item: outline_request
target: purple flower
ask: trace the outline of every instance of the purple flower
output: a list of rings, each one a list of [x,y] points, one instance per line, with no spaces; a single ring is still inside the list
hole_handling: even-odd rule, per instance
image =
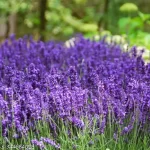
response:
[[[45,147],[42,141],[38,141],[37,139],[33,139],[32,141],[31,139],[31,143],[36,146],[37,146],[41,149],[45,149]]]
[[[15,126],[14,137],[26,136],[28,131],[32,129],[35,134],[37,133],[36,124],[39,121],[43,122],[46,121],[49,125],[51,133],[55,137],[59,135],[59,130],[57,130],[57,126],[59,127],[60,119],[66,126],[67,130],[69,130],[69,125],[67,126],[70,122],[75,126],[82,130],[85,125],[83,120],[89,120],[88,129],[91,130],[95,124],[95,133],[99,132],[104,134],[104,130],[109,122],[121,125],[123,129],[121,135],[130,133],[133,128],[135,123],[142,132],[144,125],[150,123],[150,116],[149,112],[150,104],[150,63],[145,63],[141,54],[136,47],[131,48],[131,50],[124,52],[120,45],[113,43],[109,44],[105,42],[105,38],[99,41],[95,41],[79,36],[74,38],[72,46],[66,48],[65,43],[57,43],[53,41],[46,42],[36,41],[27,37],[16,39],[12,36],[0,45],[0,115],[2,123],[2,134],[7,137],[10,129]],[[46,138],[42,138],[43,142],[48,143],[59,148],[59,144],[57,144],[52,140]],[[127,126],[123,126],[125,121],[130,118],[131,118]],[[42,145],[41,141],[33,141],[33,143],[43,146]]]
[[[40,140],[48,144],[49,144],[57,149],[60,149],[60,145],[55,143],[56,142],[48,138],[41,137]]]
[[[68,119],[76,126],[80,128],[83,128],[84,126],[84,122],[78,118],[77,117],[73,117]]]

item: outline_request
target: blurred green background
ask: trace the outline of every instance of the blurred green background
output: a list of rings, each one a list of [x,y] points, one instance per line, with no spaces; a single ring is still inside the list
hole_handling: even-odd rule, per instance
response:
[[[69,39],[78,33],[82,33],[86,37],[91,37],[95,36],[95,38],[104,35],[113,35],[113,37],[120,41],[125,41],[133,45],[137,45],[144,46],[148,49],[150,49],[150,0],[0,0],[0,39],[2,40],[8,37],[10,34],[15,33],[17,37],[21,37],[24,35],[33,35],[34,39],[51,40],[58,40],[65,41]]]

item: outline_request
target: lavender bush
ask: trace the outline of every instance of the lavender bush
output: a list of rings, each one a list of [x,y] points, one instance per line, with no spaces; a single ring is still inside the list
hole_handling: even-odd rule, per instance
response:
[[[81,36],[77,36],[72,44],[69,48],[63,43],[35,41],[31,38],[26,37],[18,39],[12,36],[0,45],[0,116],[1,126],[0,130],[1,136],[0,144],[5,145],[4,150],[10,144],[22,143],[25,144],[33,144],[35,149],[77,149],[82,150],[99,148],[103,150],[110,149],[143,149],[145,150],[150,148],[148,143],[149,139],[150,121],[150,63],[145,64],[142,58],[143,49],[140,53],[135,46],[131,50],[123,51],[122,48],[114,43],[108,44],[104,39],[97,41],[86,39]]]

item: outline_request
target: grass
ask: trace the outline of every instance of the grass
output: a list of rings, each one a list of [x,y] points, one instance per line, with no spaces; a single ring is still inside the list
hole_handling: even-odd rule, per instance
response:
[[[150,150],[150,137],[149,133],[144,130],[143,132],[139,131],[139,127],[135,124],[133,129],[130,133],[122,135],[121,134],[122,127],[117,125],[118,124],[113,124],[109,122],[106,126],[104,133],[98,133],[100,132],[95,133],[96,129],[97,131],[100,130],[93,125],[90,131],[89,126],[89,122],[87,122],[86,120],[84,129],[79,129],[73,126],[67,122],[67,127],[66,124],[61,120],[60,119],[57,123],[56,127],[57,133],[56,133],[49,127],[49,123],[45,121],[40,121],[36,122],[36,125],[34,130],[29,130],[29,131],[26,137],[23,137],[19,139],[12,138],[13,133],[12,133],[14,129],[10,129],[8,138],[3,137],[2,134],[2,130],[0,130],[0,149],[3,150],[11,149],[21,150],[17,147],[19,146],[30,147],[31,149],[38,150],[38,147],[36,146],[31,145],[31,140],[34,139],[40,139],[40,137],[44,137],[52,139],[55,137],[55,142],[60,144],[61,148],[61,150]],[[55,148],[50,145],[45,144],[45,149],[48,150],[55,150]],[[113,136],[117,128],[118,130],[118,135],[116,139],[116,141]],[[93,124],[96,124],[95,120]],[[69,134],[67,133],[70,132]]]

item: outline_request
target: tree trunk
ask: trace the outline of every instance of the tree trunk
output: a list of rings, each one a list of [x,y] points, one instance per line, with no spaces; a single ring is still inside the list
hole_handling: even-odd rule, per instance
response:
[[[104,8],[104,14],[105,18],[104,23],[104,27],[106,30],[108,26],[107,22],[107,19],[106,19],[108,15],[109,1],[110,0],[106,0]]]
[[[6,23],[6,27],[5,38],[8,38],[10,30],[10,25],[9,18],[9,14],[6,15],[7,18]]]
[[[103,0],[105,1],[104,4],[103,15],[104,16],[100,18],[98,22],[98,26],[100,30],[101,26],[102,28],[107,29],[108,26],[107,21],[108,17],[107,19],[108,15],[109,2],[111,1],[108,0]]]
[[[40,0],[39,4],[40,14],[40,30],[41,40],[45,41],[43,40],[45,40],[45,35],[46,23],[46,19],[45,14],[47,7],[47,0]]]
[[[15,34],[16,32],[16,27],[17,23],[16,25],[17,19],[17,13],[12,13],[12,15],[11,13],[9,17],[10,29],[10,34]]]

